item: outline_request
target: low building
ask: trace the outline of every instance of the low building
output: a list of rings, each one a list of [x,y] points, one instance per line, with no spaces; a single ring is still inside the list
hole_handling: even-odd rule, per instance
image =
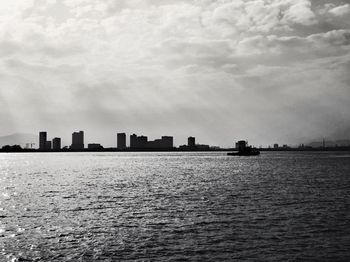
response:
[[[137,137],[137,148],[147,148],[148,138],[147,136],[141,136]]]
[[[147,144],[147,148],[154,149],[172,149],[173,147],[173,137],[171,136],[162,136],[162,138],[161,139],[157,139],[152,141],[148,141]]]
[[[171,136],[162,136],[161,140],[162,142],[161,141],[161,146],[164,148],[173,148],[173,137]]]
[[[148,139],[147,136],[138,136],[135,134],[134,134],[130,136],[130,148],[135,149],[142,149],[147,148]]]
[[[51,141],[46,141],[46,145],[45,150],[52,150],[52,145]]]
[[[205,150],[203,151],[207,150],[210,150],[210,146],[208,145],[202,144],[198,144],[195,146],[196,150],[202,151]]]
[[[94,143],[90,143],[92,144],[88,144],[88,149],[91,150],[98,150],[103,149],[103,146],[100,144]]]
[[[55,137],[52,141],[52,144],[53,150],[61,150],[61,138],[56,137],[56,139]]]

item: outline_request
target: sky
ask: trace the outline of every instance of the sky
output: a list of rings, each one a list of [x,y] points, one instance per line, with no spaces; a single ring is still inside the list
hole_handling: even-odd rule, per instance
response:
[[[35,134],[43,130],[48,131],[48,138],[63,137],[63,144],[69,145],[72,131],[85,130],[86,143],[101,143],[106,146],[116,145],[116,132],[143,134],[152,139],[172,134],[176,145],[185,144],[188,136],[195,136],[198,143],[231,147],[237,139],[246,139],[253,145],[266,145],[274,143],[298,144],[324,138],[331,139],[350,138],[350,0],[152,0],[12,0],[0,2],[0,135],[22,132]]]

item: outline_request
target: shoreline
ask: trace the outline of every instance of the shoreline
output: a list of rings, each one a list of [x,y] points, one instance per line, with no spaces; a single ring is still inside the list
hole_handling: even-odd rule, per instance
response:
[[[227,152],[238,151],[232,148],[226,149],[219,149],[197,150],[185,150],[176,148],[172,149],[133,149],[119,150],[115,148],[106,148],[102,149],[93,150],[89,149],[79,150],[54,150],[46,151],[34,149],[10,150],[6,151],[4,150],[0,150],[0,153],[84,153],[91,152],[95,153],[100,152],[113,152],[117,153],[126,152],[124,153],[131,152]],[[279,149],[267,148],[259,148],[258,150],[262,152],[328,152],[332,151],[341,152],[350,151],[350,147],[332,147],[328,148],[283,148]]]

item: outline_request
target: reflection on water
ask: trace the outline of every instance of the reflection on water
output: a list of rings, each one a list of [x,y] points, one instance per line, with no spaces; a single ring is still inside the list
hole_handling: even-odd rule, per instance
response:
[[[350,182],[350,168],[349,153],[324,153],[269,152],[257,157],[228,157],[223,153],[87,153],[37,154],[0,154],[0,261],[86,261],[145,260],[272,260],[276,261],[293,260],[350,260],[350,202],[349,198]]]

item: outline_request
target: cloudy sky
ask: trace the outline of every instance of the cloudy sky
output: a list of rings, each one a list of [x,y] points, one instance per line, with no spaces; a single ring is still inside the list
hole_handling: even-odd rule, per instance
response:
[[[255,144],[288,143],[297,144],[324,137],[331,138],[350,138],[350,0],[132,0],[12,0],[0,2],[0,136],[16,132],[36,133],[41,130],[48,130],[49,137],[62,136],[66,145],[70,142],[70,134],[76,130],[85,130],[87,142],[100,142],[106,145],[114,145],[117,131],[149,135],[150,140],[162,135],[174,135],[176,145],[183,144],[188,135],[197,136],[197,142],[230,147],[236,139],[244,138]]]

